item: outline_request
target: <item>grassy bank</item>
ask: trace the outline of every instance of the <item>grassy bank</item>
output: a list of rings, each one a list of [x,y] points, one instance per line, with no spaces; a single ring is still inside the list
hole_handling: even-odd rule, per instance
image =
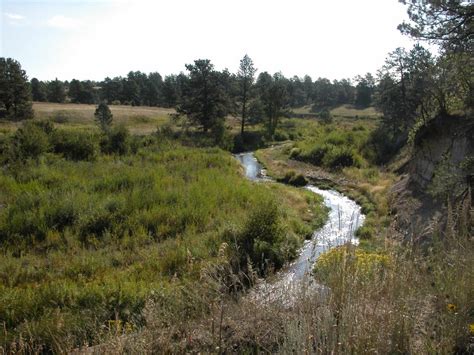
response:
[[[287,174],[305,175],[311,182],[323,188],[333,188],[343,193],[361,205],[363,213],[367,216],[365,223],[358,231],[358,236],[362,239],[361,246],[369,249],[384,245],[385,230],[389,223],[388,191],[395,179],[394,175],[379,168],[372,163],[372,153],[369,142],[371,132],[377,126],[373,119],[354,119],[339,119],[331,124],[322,124],[314,120],[296,119],[287,119],[282,122],[281,128],[288,136],[294,139],[257,151],[256,156],[266,167],[270,175],[277,179],[284,179]]]
[[[209,312],[209,298],[217,290],[202,281],[203,275],[211,272],[221,279],[231,280],[228,275],[237,275],[246,270],[248,260],[254,264],[256,274],[262,274],[274,267],[279,267],[296,255],[296,250],[311,231],[324,220],[326,212],[319,197],[300,190],[275,184],[253,184],[245,179],[237,161],[221,149],[183,147],[177,142],[158,135],[137,138],[137,147],[122,151],[122,155],[102,153],[99,149],[100,135],[80,132],[74,127],[42,133],[32,126],[26,132],[4,138],[3,147],[13,144],[26,150],[37,146],[25,144],[39,135],[47,148],[34,158],[7,154],[5,165],[0,174],[0,238],[2,246],[0,268],[0,317],[4,329],[0,336],[1,347],[14,351],[48,351],[63,352],[82,345],[101,343],[114,336],[135,332],[146,324],[144,309],[149,301],[170,313],[177,319],[193,319]],[[85,140],[70,138],[87,134],[95,154],[75,155]],[[230,283],[242,288],[249,282],[238,278]]]

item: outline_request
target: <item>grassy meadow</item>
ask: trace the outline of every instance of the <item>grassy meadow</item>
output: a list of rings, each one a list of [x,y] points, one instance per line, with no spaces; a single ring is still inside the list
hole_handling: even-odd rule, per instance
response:
[[[320,197],[303,189],[279,183],[253,183],[244,178],[242,169],[228,151],[210,146],[204,138],[169,119],[170,109],[111,105],[115,125],[109,138],[100,133],[93,119],[94,105],[35,104],[36,119],[23,125],[0,122],[0,156],[4,166],[0,173],[0,319],[4,329],[0,334],[0,350],[13,353],[67,352],[76,349],[113,353],[259,352],[316,353],[322,349],[328,353],[445,353],[464,346],[473,335],[472,238],[465,234],[440,237],[428,251],[416,246],[400,245],[390,238],[389,190],[396,179],[395,173],[376,165],[371,137],[379,122],[374,109],[359,110],[348,106],[332,109],[332,123],[306,118],[282,118],[273,138],[264,137],[262,124],[249,127],[248,142],[233,141],[245,147],[262,147],[255,154],[273,178],[298,185],[307,181],[323,187],[336,189],[358,201],[367,217],[364,226],[357,231],[361,241],[358,248],[343,246],[321,256],[313,272],[316,281],[330,287],[330,293],[321,297],[304,291],[292,307],[270,300],[262,303],[240,295],[260,277],[265,276],[294,258],[305,238],[324,223],[327,213]],[[228,117],[231,139],[239,130],[238,119]]]
[[[147,324],[143,312],[150,301],[172,313],[176,319],[193,319],[209,312],[209,298],[217,292],[212,286],[203,282],[203,275],[209,273],[227,281],[229,289],[242,289],[250,284],[248,264],[252,262],[255,275],[262,275],[292,259],[304,240],[325,220],[326,212],[321,198],[304,190],[278,184],[256,184],[246,180],[239,164],[229,153],[217,148],[187,147],[155,127],[167,119],[161,109],[113,107],[115,126],[137,126],[135,118],[149,114],[151,120],[139,128],[154,127],[155,133],[146,135],[123,135],[121,143],[105,142],[91,117],[93,109],[86,105],[46,105],[36,106],[37,118],[16,130],[2,132],[2,158],[5,164],[0,174],[0,318],[4,327],[0,337],[0,346],[10,352],[67,351],[81,346],[101,343],[121,334],[135,333]],[[60,114],[69,117],[63,124],[50,119]],[[14,155],[13,151],[35,152],[34,156]],[[119,144],[120,150],[108,150],[108,144]]]
[[[35,115],[35,120],[41,120],[50,121],[59,127],[67,127],[68,129],[89,130],[96,130],[96,124],[94,121],[94,113],[97,105],[84,104],[37,102],[33,102],[33,108]],[[110,106],[116,124],[122,124],[129,129],[132,134],[150,134],[154,132],[158,126],[162,125],[169,122],[169,114],[175,113],[175,109],[141,106],[117,105]],[[19,127],[22,123],[7,121],[0,121],[0,132],[8,133]]]

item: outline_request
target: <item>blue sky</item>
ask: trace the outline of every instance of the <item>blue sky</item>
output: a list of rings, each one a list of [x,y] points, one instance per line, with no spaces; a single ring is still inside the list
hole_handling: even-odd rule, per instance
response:
[[[318,76],[338,79],[376,71],[383,63],[387,53],[399,46],[411,47],[412,41],[398,33],[396,26],[407,18],[404,6],[396,0],[220,0],[174,0],[170,1],[150,0],[61,0],[0,0],[0,28],[1,32],[0,55],[18,59],[29,76],[45,80],[55,79],[68,80],[73,78],[100,80],[107,76],[126,75],[129,70],[158,71],[163,75],[186,70],[183,65],[199,58],[209,58],[220,69],[227,68],[235,72],[241,57],[247,52],[259,69],[274,72],[280,71],[287,76],[310,74],[315,80]]]

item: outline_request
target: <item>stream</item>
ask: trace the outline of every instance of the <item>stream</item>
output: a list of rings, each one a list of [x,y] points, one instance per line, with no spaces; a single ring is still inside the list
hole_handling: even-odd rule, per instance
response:
[[[323,227],[313,232],[311,239],[305,241],[296,259],[273,276],[258,283],[253,291],[254,297],[268,299],[294,297],[297,291],[312,289],[323,289],[324,287],[314,282],[311,272],[316,261],[321,254],[335,247],[349,242],[358,245],[358,240],[355,236],[356,229],[363,224],[365,217],[362,213],[360,207],[357,203],[335,190],[323,190],[311,185],[306,185],[306,189],[322,196],[325,204],[329,209],[328,218]],[[235,155],[244,168],[246,176],[250,180],[258,182],[267,181],[273,181],[267,176],[265,171],[252,152]]]

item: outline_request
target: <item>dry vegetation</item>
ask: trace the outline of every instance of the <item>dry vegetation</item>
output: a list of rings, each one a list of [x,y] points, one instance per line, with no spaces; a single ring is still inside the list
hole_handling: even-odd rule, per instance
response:
[[[359,230],[360,248],[340,247],[320,258],[313,275],[318,282],[330,287],[319,293],[303,288],[291,305],[269,298],[254,298],[245,296],[247,286],[256,280],[258,271],[250,266],[237,270],[231,261],[232,243],[245,229],[252,211],[258,211],[266,195],[280,206],[282,227],[287,231],[286,241],[300,240],[324,220],[324,208],[314,194],[279,184],[253,185],[238,175],[236,162],[220,150],[199,150],[175,146],[139,148],[137,155],[124,157],[102,156],[92,163],[72,163],[51,155],[21,173],[21,182],[1,175],[0,190],[5,192],[1,205],[8,206],[20,190],[29,208],[19,204],[14,212],[19,216],[36,208],[40,215],[62,214],[50,201],[53,196],[65,206],[72,201],[53,189],[55,183],[75,192],[84,206],[96,198],[98,189],[107,197],[93,203],[106,215],[126,221],[135,216],[140,223],[147,216],[147,226],[178,228],[185,226],[185,231],[169,232],[157,242],[138,222],[130,223],[134,233],[117,239],[114,229],[106,229],[100,239],[88,237],[92,243],[88,249],[74,241],[72,227],[65,228],[66,233],[47,227],[45,243],[36,245],[37,251],[16,257],[8,251],[0,267],[0,276],[5,280],[0,299],[11,326],[3,332],[3,346],[12,352],[27,353],[52,349],[60,353],[76,348],[76,353],[289,353],[342,354],[349,353],[398,354],[467,353],[474,351],[474,298],[472,220],[471,201],[466,201],[454,211],[451,220],[462,221],[462,232],[439,228],[437,239],[428,250],[411,245],[396,245],[390,238],[388,193],[395,176],[371,164],[371,151],[364,150],[369,134],[377,123],[375,111],[342,107],[332,111],[334,123],[326,126],[309,119],[283,119],[277,132],[280,142],[256,153],[272,177],[281,178],[292,172],[306,176],[312,183],[340,190],[360,203],[367,217],[364,227]],[[34,105],[38,120],[50,120],[65,130],[95,130],[94,105],[38,104]],[[168,115],[172,110],[146,107],[110,106],[116,123],[124,123],[134,134],[148,134],[169,121]],[[350,147],[355,164],[333,169],[294,159],[294,151],[307,156],[320,143]],[[19,229],[40,219],[8,221],[5,214],[4,228]],[[85,208],[79,212],[81,221],[97,219],[92,210]],[[238,120],[229,117],[226,124],[238,133]],[[0,122],[0,132],[13,130],[17,125]],[[139,187],[148,175],[154,188]],[[162,195],[177,204],[156,203]],[[138,210],[135,206],[147,202],[153,209]],[[85,308],[76,307],[77,299],[86,304]],[[164,216],[161,222],[156,220],[159,211]],[[32,188],[36,194],[26,194]],[[27,185],[35,178],[34,186]]]
[[[362,118],[366,118],[373,119],[380,118],[381,113],[376,111],[373,107],[369,107],[364,109],[360,109],[351,105],[345,104],[347,105],[342,105],[331,110],[330,111],[331,115],[335,118],[347,118],[351,119]],[[312,114],[311,105],[301,107],[297,108],[293,108],[292,111],[296,114]]]
[[[97,105],[79,104],[65,104],[34,102],[33,107],[35,114],[35,120],[48,120],[54,123],[59,127],[63,127],[78,129],[95,129],[94,114]],[[123,124],[129,129],[132,134],[140,134],[140,135],[153,133],[160,126],[169,122],[169,114],[175,113],[175,109],[171,109],[156,107],[115,105],[111,105],[110,108],[114,117],[114,124]],[[14,130],[22,124],[9,121],[0,121],[0,132],[8,132]]]

